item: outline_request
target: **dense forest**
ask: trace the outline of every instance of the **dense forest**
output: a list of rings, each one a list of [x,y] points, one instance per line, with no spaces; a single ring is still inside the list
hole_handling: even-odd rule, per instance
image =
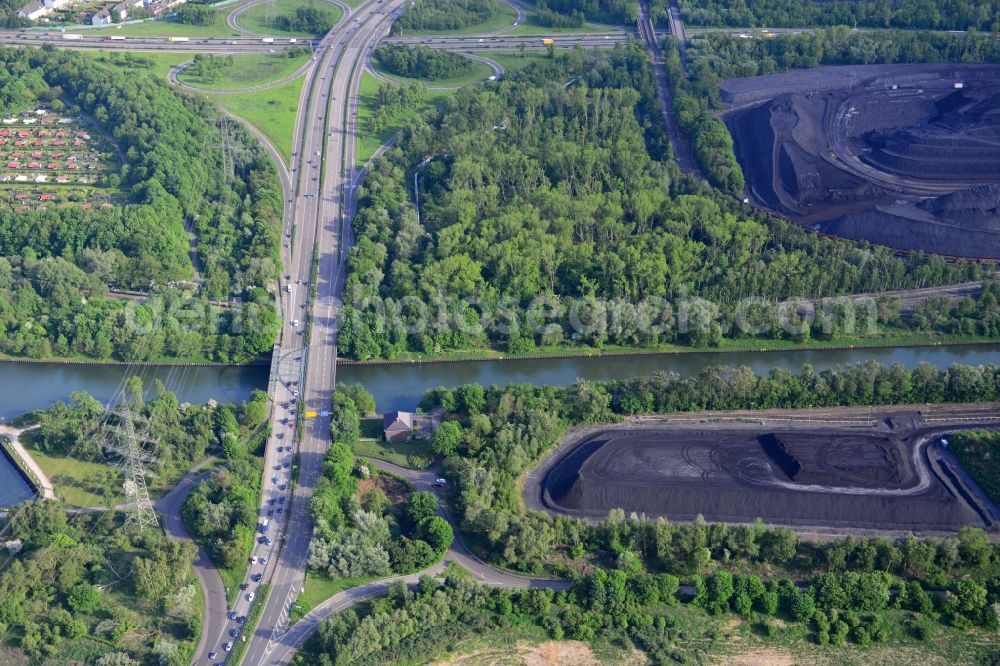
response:
[[[422,46],[411,46],[404,44],[387,44],[377,48],[373,53],[377,63],[392,74],[409,78],[430,79],[444,79],[460,77],[472,70],[472,60],[453,52]]]
[[[66,506],[50,499],[22,503],[10,516],[10,537],[22,541],[23,549],[8,561],[0,577],[0,636],[37,663],[64,660],[106,666],[137,665],[141,662],[179,666],[190,663],[202,626],[201,591],[190,566],[196,552],[192,544],[169,541],[160,530],[147,530],[142,534],[122,529],[123,516],[113,511],[67,516]],[[20,663],[15,651],[10,663]]]
[[[459,30],[485,23],[503,15],[506,11],[504,5],[498,0],[418,0],[408,6],[403,14],[392,24],[391,34],[404,34],[409,30],[428,31],[438,31]]]
[[[0,79],[4,112],[27,109],[48,99],[66,99],[69,114],[87,114],[112,136],[125,160],[121,173],[111,176],[132,202],[106,210],[58,209],[14,214],[10,209],[0,210],[0,276],[9,286],[0,298],[0,352],[44,357],[54,354],[77,354],[100,358],[126,358],[126,339],[138,335],[136,330],[120,330],[110,344],[95,344],[92,328],[102,326],[93,311],[111,312],[124,307],[102,297],[107,287],[162,291],[175,282],[197,280],[200,298],[227,299],[235,295],[248,301],[249,311],[210,318],[214,329],[200,322],[160,332],[189,337],[183,346],[172,348],[155,343],[137,360],[175,354],[226,361],[251,358],[269,350],[278,326],[269,293],[280,266],[278,247],[282,200],[274,164],[251,137],[239,127],[230,126],[233,172],[224,174],[217,110],[204,101],[179,95],[162,82],[105,67],[73,52],[26,49],[3,49],[0,59],[10,76]],[[153,304],[130,306],[133,316],[145,321],[156,317]],[[197,241],[197,275],[191,257],[190,230]],[[254,326],[240,327],[241,317],[256,322]],[[44,269],[53,279],[41,279]]]
[[[721,81],[730,78],[764,75],[787,70],[828,65],[879,64],[936,62],[990,63],[1000,61],[1000,43],[989,35],[978,33],[959,35],[894,30],[877,33],[853,32],[843,26],[798,34],[780,34],[771,39],[744,39],[719,33],[706,33],[690,40],[688,46],[689,71],[694,92],[698,97],[708,99],[718,107],[718,88]]]
[[[983,269],[924,256],[896,257],[888,249],[820,237],[742,206],[730,198],[683,179],[670,159],[650,69],[642,48],[634,45],[600,53],[572,52],[512,73],[499,83],[460,90],[441,112],[411,121],[392,150],[372,168],[359,192],[359,212],[353,221],[358,243],[350,251],[339,342],[341,354],[361,359],[494,346],[511,353],[527,353],[536,346],[572,344],[605,345],[716,344],[722,335],[740,335],[721,323],[732,320],[737,301],[745,297],[820,297],[961,281],[979,275]],[[707,299],[698,311],[718,315],[719,326],[689,328],[685,334],[664,326],[649,334],[636,319],[670,320],[681,306],[664,300],[680,296]],[[419,215],[413,203],[414,169],[419,166]],[[605,326],[581,327],[594,310]]]
[[[695,25],[746,27],[810,27],[839,25],[853,27],[950,30],[964,30],[973,29],[995,33],[1000,31],[1000,0],[978,0],[974,2],[959,0],[862,0],[858,1],[774,0],[734,0],[679,0],[683,21]]]
[[[483,637],[500,636],[500,650],[509,655],[511,635],[534,635],[556,640],[570,639],[615,646],[636,645],[653,664],[725,662],[730,640],[745,650],[752,645],[785,647],[797,637],[807,637],[818,646],[834,646],[823,653],[834,663],[857,653],[836,649],[847,641],[858,648],[886,643],[897,648],[910,644],[927,658],[929,644],[981,637],[986,646],[977,645],[962,655],[987,664],[998,655],[987,639],[997,626],[997,615],[991,605],[1000,590],[996,579],[984,574],[952,583],[943,594],[930,594],[919,582],[902,580],[878,571],[859,573],[823,572],[798,583],[786,578],[768,580],[755,573],[731,573],[725,569],[683,577],[642,571],[626,549],[613,568],[592,570],[569,590],[491,588],[478,584],[458,567],[449,568],[441,581],[425,575],[414,590],[399,582],[390,587],[387,596],[359,610],[351,609],[325,620],[294,664],[374,666],[401,663],[421,663],[480,648]],[[969,534],[957,544],[962,568],[996,567],[997,556],[983,533]],[[746,637],[732,631],[742,620],[751,623],[757,638],[748,645]]]

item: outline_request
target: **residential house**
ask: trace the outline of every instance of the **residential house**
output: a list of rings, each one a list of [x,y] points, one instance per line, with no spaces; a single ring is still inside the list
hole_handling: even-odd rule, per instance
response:
[[[107,8],[103,8],[92,16],[91,23],[95,26],[108,25],[112,23],[111,12]]]
[[[394,411],[385,414],[383,418],[383,428],[386,442],[402,442],[407,440],[413,435],[413,430],[414,414],[410,412]]]
[[[51,10],[46,6],[42,0],[32,0],[20,9],[17,14],[19,17],[34,21],[49,13]]]

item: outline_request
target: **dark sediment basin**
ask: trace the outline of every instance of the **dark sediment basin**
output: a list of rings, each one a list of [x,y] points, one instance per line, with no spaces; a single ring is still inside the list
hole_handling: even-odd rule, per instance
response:
[[[914,458],[911,445],[890,435],[825,430],[787,432],[740,430],[732,431],[663,426],[611,428],[591,434],[548,467],[541,481],[542,505],[552,511],[585,517],[602,517],[613,508],[683,521],[702,515],[709,521],[747,523],[759,518],[774,524],[925,531],[953,531],[966,524],[983,525],[980,515],[931,470],[922,452]]]

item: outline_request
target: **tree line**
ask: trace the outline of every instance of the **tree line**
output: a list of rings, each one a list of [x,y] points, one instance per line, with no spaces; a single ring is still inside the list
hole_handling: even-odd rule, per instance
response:
[[[440,49],[433,49],[427,46],[399,44],[387,44],[377,48],[373,54],[378,64],[393,74],[409,78],[429,79],[433,80],[455,78],[472,71],[473,61],[459,54]]]
[[[287,32],[299,32],[317,35],[327,32],[334,24],[333,15],[316,7],[308,6],[306,7],[297,7],[292,15],[280,15],[274,18],[274,27]]]
[[[66,353],[74,344],[73,318],[96,308],[109,312],[122,307],[103,298],[101,285],[146,290],[194,278],[187,228],[197,237],[201,294],[208,298],[227,299],[236,294],[254,302],[252,317],[262,319],[255,329],[264,335],[246,337],[234,326],[220,330],[240,340],[234,345],[213,336],[204,336],[180,350],[157,349],[152,356],[195,348],[195,357],[249,358],[269,350],[276,330],[276,317],[266,290],[271,289],[281,263],[278,248],[282,200],[274,164],[249,135],[235,124],[229,127],[233,172],[225,175],[216,108],[194,97],[180,96],[164,83],[107,67],[72,52],[29,49],[2,49],[0,59],[13,77],[0,81],[0,98],[7,94],[9,107],[26,108],[50,95],[70,100],[69,114],[88,114],[112,136],[125,160],[120,173],[110,176],[132,201],[108,210],[52,209],[15,214],[10,210],[0,211],[0,253],[11,267],[7,273],[18,288],[1,296],[10,323],[0,331],[7,353],[43,356]],[[89,299],[60,300],[56,308],[41,300],[44,288],[24,269],[45,265],[71,288],[87,287]],[[125,358],[124,347],[101,345],[81,353],[95,358]],[[26,321],[43,312],[52,316],[39,319],[43,326],[25,327]],[[39,92],[38,73],[46,89]]]
[[[972,33],[960,35],[894,30],[875,33],[867,32],[853,32],[848,28],[840,26],[799,34],[783,33],[768,39],[744,39],[720,33],[707,33],[691,39],[688,45],[692,92],[698,97],[709,100],[713,108],[719,108],[718,89],[723,79],[763,75],[794,69],[833,65],[951,62],[976,63],[990,63],[1000,61],[1000,44],[988,34]]]
[[[838,646],[848,641],[861,647],[876,643],[925,645],[940,622],[954,638],[978,626],[978,636],[988,637],[998,626],[996,578],[984,583],[970,579],[955,580],[943,594],[929,594],[919,582],[898,579],[879,571],[863,573],[821,573],[799,585],[789,579],[765,580],[756,573],[733,573],[721,568],[709,574],[682,578],[672,575],[645,572],[627,559],[614,567],[594,569],[567,591],[491,588],[478,584],[457,567],[449,567],[441,581],[425,575],[413,588],[395,582],[385,596],[361,610],[350,609],[324,621],[293,663],[326,666],[353,664],[365,666],[424,660],[441,654],[442,645],[455,646],[468,638],[512,631],[525,625],[541,628],[550,640],[570,639],[638,647],[655,664],[682,663],[705,656],[700,647],[690,641],[690,633],[700,630],[714,638],[710,617],[731,614],[752,622],[765,641],[777,635],[779,622],[805,626],[814,644]]]
[[[189,2],[177,7],[174,12],[174,20],[179,23],[191,25],[206,26],[212,25],[215,21],[217,17],[217,12],[215,8],[210,5],[193,2]]]
[[[555,28],[574,28],[583,26],[586,19],[584,12],[578,9],[573,9],[567,14],[551,9],[544,0],[540,0],[536,3],[534,19],[536,23],[543,26]]]
[[[934,2],[923,0],[893,0],[831,1],[765,0],[724,2],[720,0],[681,0],[680,4],[683,20],[693,25],[743,27],[803,27],[834,26],[928,30],[976,30],[1000,33],[1000,2],[996,0],[979,0],[972,2],[957,0],[938,0]]]
[[[638,4],[621,0],[547,0],[546,5],[547,9],[571,18],[576,15],[581,14],[588,20],[609,24],[626,25],[634,25],[638,19]]]
[[[391,34],[401,34],[408,30],[437,31],[459,30],[488,22],[506,13],[504,5],[497,0],[417,0],[405,9],[401,16],[392,24]]]

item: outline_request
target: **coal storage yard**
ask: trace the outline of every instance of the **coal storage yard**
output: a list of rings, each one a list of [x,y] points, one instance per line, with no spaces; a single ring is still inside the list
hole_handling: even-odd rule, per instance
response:
[[[749,523],[759,518],[770,524],[841,529],[888,529],[921,532],[952,532],[964,525],[992,526],[992,515],[980,505],[955,470],[937,454],[939,437],[920,431],[908,435],[885,428],[765,429],[758,425],[717,428],[693,426],[610,426],[568,442],[537,471],[537,482],[527,484],[525,492],[529,507],[597,520],[616,508],[677,521],[693,520],[699,514],[709,521]]]
[[[722,117],[733,136],[737,156],[746,177],[748,197],[752,204],[819,232],[886,245],[892,248],[979,259],[1000,258],[1000,65],[916,64],[825,67],[727,81],[722,84],[722,99],[732,106]]]

